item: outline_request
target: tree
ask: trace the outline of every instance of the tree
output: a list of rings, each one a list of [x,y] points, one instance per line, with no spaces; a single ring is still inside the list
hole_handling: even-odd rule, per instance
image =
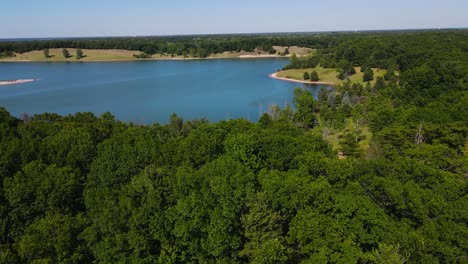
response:
[[[247,167],[254,170],[259,168],[260,166],[258,155],[258,151],[256,145],[256,141],[252,135],[244,134],[236,134],[228,137],[225,141],[225,148],[227,153],[233,158],[243,164]]]
[[[310,78],[309,74],[306,70],[306,72],[304,72],[303,77],[304,80],[309,80]]]
[[[81,233],[86,221],[81,215],[74,217],[70,215],[54,214],[49,214],[44,217],[37,220],[25,230],[18,243],[18,252],[24,263],[81,263],[91,261],[86,257],[86,253],[83,249],[83,241],[80,241],[79,234]]]
[[[43,49],[43,53],[45,58],[50,58],[49,51],[49,49]]]
[[[294,115],[295,120],[299,126],[307,129],[313,127],[315,122],[315,106],[316,102],[312,95],[310,91],[299,88],[294,89],[294,103],[296,107],[296,111]]]
[[[348,79],[347,78],[351,75],[352,75],[356,73],[355,69],[349,61],[345,60],[341,60],[338,64],[338,73],[337,77],[342,80]]]
[[[69,51],[68,50],[64,48],[62,51],[64,58],[69,58],[70,56]]]
[[[260,192],[248,198],[250,199],[246,202],[246,206],[248,209],[248,213],[242,216],[241,221],[244,230],[244,234],[247,240],[241,254],[242,255],[248,258],[250,263],[283,263],[287,260],[282,233],[282,228],[281,224],[284,220],[282,215],[275,211],[269,208],[269,202],[264,192]]]
[[[82,48],[77,48],[76,51],[76,59],[78,59],[78,60],[82,58],[83,58],[83,53],[81,49]]]
[[[290,58],[290,60],[289,58],[290,64],[292,68],[297,68],[299,63],[300,63],[300,60],[295,53],[293,53]]]
[[[374,89],[379,90],[381,90],[385,88],[386,86],[385,81],[383,77],[379,76],[378,78],[377,76],[376,83],[374,85]]]
[[[342,153],[347,156],[357,157],[360,155],[360,151],[358,142],[356,140],[357,136],[352,134],[353,133],[348,133],[346,134],[345,134],[341,142],[340,141],[341,148]]]
[[[387,71],[384,76],[385,81],[390,81],[395,79],[396,77],[396,73],[397,69],[398,69],[396,65],[391,65],[387,70]]]
[[[319,81],[319,76],[317,72],[317,70],[316,72],[315,70],[311,72],[310,76],[310,80],[313,81]]]
[[[374,78],[374,74],[372,69],[370,68],[368,68],[364,70],[363,81],[366,82],[372,81]]]

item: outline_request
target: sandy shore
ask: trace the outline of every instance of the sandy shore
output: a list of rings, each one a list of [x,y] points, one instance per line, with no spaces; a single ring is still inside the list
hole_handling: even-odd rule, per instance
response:
[[[37,81],[34,79],[19,79],[17,80],[12,80],[0,81],[0,86],[5,85],[11,85],[25,83]]]
[[[274,54],[261,54],[257,55],[241,55],[237,57],[240,58],[274,58],[289,57],[292,55],[287,55],[283,56]]]
[[[333,82],[315,81],[310,81],[291,79],[292,78],[279,77],[278,78],[277,73],[274,73],[269,75],[270,77],[275,79],[287,81],[292,82],[307,84],[313,84],[330,85],[334,86],[337,84]]]

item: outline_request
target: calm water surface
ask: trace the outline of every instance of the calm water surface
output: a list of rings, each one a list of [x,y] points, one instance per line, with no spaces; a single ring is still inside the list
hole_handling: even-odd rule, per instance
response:
[[[37,82],[6,86],[0,86],[0,105],[6,108],[12,115],[17,116],[24,112],[31,114],[50,112],[62,114],[73,114],[77,112],[92,112],[98,115],[109,110],[120,120],[149,124],[153,122],[166,123],[171,113],[176,113],[186,119],[206,117],[212,121],[242,117],[254,121],[272,104],[284,105],[291,102],[294,88],[304,85],[271,79],[268,75],[288,63],[287,59],[274,58],[270,59],[197,60],[185,61],[155,61],[68,63],[0,63],[0,80],[39,78]],[[315,96],[323,86],[309,86]]]

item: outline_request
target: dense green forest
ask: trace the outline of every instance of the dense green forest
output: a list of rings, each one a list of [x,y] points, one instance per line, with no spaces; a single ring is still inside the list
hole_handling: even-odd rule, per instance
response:
[[[306,87],[294,90],[293,106],[281,109],[274,105],[256,122],[239,119],[211,123],[205,119],[185,121],[174,113],[166,124],[141,125],[117,121],[110,112],[97,116],[87,112],[66,116],[49,113],[18,118],[11,116],[5,108],[0,111],[0,263],[468,263],[468,257],[468,139],[468,31],[442,32],[425,32],[347,34],[310,36],[244,37],[242,42],[218,40],[221,48],[226,43],[253,43],[251,48],[268,39],[274,44],[318,47],[318,53],[303,59],[292,59],[290,68],[310,67],[309,62],[344,69],[349,65],[388,68],[388,75],[373,84],[345,84],[330,90],[322,90],[316,100]],[[24,51],[59,42],[30,42],[0,43],[3,50]],[[94,48],[106,43],[118,49],[119,39],[79,41],[80,48]],[[326,138],[329,131],[341,131],[337,149]],[[198,45],[193,39],[186,39],[174,45]],[[163,40],[161,45],[169,46],[174,43]],[[132,39],[120,44],[127,48]],[[366,139],[370,142],[368,146],[359,145]],[[202,43],[217,42],[211,37]]]

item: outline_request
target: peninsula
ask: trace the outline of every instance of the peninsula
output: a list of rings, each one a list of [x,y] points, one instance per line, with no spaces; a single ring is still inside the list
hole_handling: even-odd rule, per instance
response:
[[[327,81],[315,81],[301,80],[285,77],[280,77],[279,78],[278,73],[273,73],[269,75],[269,76],[274,79],[286,81],[299,83],[308,84],[315,84],[328,85],[335,86],[336,84],[335,82]]]
[[[329,85],[334,86],[343,84],[349,80],[350,82],[355,83],[359,83],[364,84],[363,78],[364,74],[361,70],[361,67],[354,67],[356,73],[350,76],[349,76],[348,80],[339,79],[338,77],[338,72],[336,68],[326,68],[319,66],[312,68],[279,70],[278,72],[270,74],[270,77],[275,79],[299,83],[310,84],[316,84]],[[371,85],[375,84],[377,77],[383,77],[387,71],[386,69],[372,68],[373,73],[374,77],[370,82]],[[313,71],[317,72],[319,79],[318,81],[311,81],[310,79],[304,80],[304,73],[308,74]]]

